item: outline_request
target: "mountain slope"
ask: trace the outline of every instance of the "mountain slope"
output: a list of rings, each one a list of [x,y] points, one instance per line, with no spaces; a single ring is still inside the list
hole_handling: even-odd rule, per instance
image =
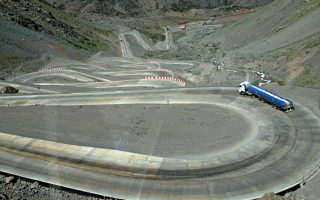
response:
[[[277,0],[262,9],[249,16],[245,19],[221,31],[208,36],[208,38],[214,37],[215,38],[220,38],[224,41],[222,45],[225,50],[231,50],[237,48],[241,48],[241,50],[250,53],[263,53],[274,50],[299,41],[312,35],[314,35],[320,31],[320,27],[318,25],[320,14],[319,12],[320,8],[320,2],[316,0],[308,1],[310,3],[307,3],[303,0],[292,1],[290,0],[283,0],[281,1]]]
[[[115,54],[119,52],[116,35],[110,31],[102,30],[92,26],[90,23],[77,19],[41,1],[35,0],[29,0],[13,1],[0,1],[0,29],[1,27],[0,40],[1,44],[0,46],[1,58],[0,65],[1,71],[0,78],[4,78],[7,73],[15,69],[21,70],[22,63],[29,62],[39,62],[39,65],[44,62],[43,58],[46,54],[48,57],[57,56],[83,60],[92,53],[99,51],[106,51]],[[37,64],[33,63],[33,70]]]
[[[226,66],[244,74],[252,75],[251,81],[257,81],[259,77],[253,72],[257,71],[264,72],[270,80],[279,84],[283,84],[320,89],[320,70],[319,66],[320,54],[320,0],[274,0],[273,2],[263,7],[257,9],[252,13],[236,22],[230,25],[226,24],[225,28],[217,29],[204,28],[190,29],[174,33],[175,43],[178,48],[167,52],[152,52],[145,55],[145,57],[153,57],[165,59],[196,60],[208,62],[213,62],[217,61],[224,62]],[[212,23],[223,23],[220,19],[216,18]]]
[[[200,55],[208,60],[215,58],[219,58],[225,62],[227,66],[248,71],[256,70],[266,72],[269,78],[281,84],[291,84],[304,87],[320,88],[320,69],[317,63],[320,58],[320,28],[319,24],[320,18],[320,1],[316,0],[311,0],[307,1],[303,0],[276,0],[243,19],[218,31],[203,33],[200,30],[195,33],[196,37],[185,36],[177,41],[183,50],[192,48],[192,52],[199,47],[214,47],[214,50],[209,53],[205,50],[201,51]]]
[[[76,0],[46,0],[51,4],[61,9],[77,13],[82,12],[96,13],[100,13],[112,16],[140,15],[153,13],[155,11],[171,11],[169,10],[178,11],[185,11],[194,8],[213,8],[221,6],[229,6],[233,5],[249,7],[254,7],[267,4],[273,0],[198,0],[133,0],[116,0],[108,1],[90,0],[86,1]]]

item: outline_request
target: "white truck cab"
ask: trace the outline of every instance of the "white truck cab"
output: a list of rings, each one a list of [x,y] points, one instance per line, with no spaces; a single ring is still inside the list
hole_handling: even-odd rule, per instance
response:
[[[240,85],[238,87],[239,93],[242,94],[247,94],[247,87],[251,84],[247,81],[240,83]]]

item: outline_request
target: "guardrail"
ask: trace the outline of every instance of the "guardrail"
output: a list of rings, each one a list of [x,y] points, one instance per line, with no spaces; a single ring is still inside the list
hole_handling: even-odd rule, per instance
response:
[[[47,68],[41,69],[37,72],[47,72],[56,71],[60,71],[65,70],[65,68],[59,67],[55,67],[51,68]]]
[[[159,77],[149,76],[151,77],[146,77],[143,79],[148,80],[163,80],[174,81],[178,82],[179,85],[183,87],[185,87],[186,83],[183,81],[177,78],[169,77]]]

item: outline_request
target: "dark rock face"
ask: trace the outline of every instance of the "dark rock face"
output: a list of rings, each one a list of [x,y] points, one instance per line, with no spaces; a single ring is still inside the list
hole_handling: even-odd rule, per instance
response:
[[[4,92],[6,94],[15,94],[19,92],[19,89],[13,88],[15,87],[7,86],[6,85]]]
[[[15,16],[17,17],[12,18],[12,20],[17,22],[19,24],[23,26],[28,28],[28,29],[36,31],[42,31],[44,28],[40,25],[31,20],[20,15]]]

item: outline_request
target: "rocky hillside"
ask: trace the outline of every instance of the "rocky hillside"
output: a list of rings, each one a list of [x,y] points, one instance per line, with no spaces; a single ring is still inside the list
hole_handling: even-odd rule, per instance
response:
[[[118,50],[117,37],[114,33],[96,28],[89,23],[75,18],[57,9],[43,1],[35,0],[2,0],[0,3],[0,26],[1,30],[0,35],[0,78],[4,78],[5,74],[12,73],[16,70],[21,70],[30,71],[34,70],[39,66],[49,61],[53,56],[66,57],[73,59],[85,60],[92,52],[103,51],[112,52],[116,53]],[[25,66],[30,65],[30,67]]]
[[[164,12],[169,11],[185,11],[194,8],[212,8],[230,6],[236,6],[255,7],[260,5],[264,5],[271,2],[273,0],[116,0],[108,1],[90,0],[86,1],[76,0],[45,0],[56,7],[71,12],[76,13],[80,10],[81,12],[98,13],[104,14],[112,16],[121,16],[150,14],[156,11],[160,11]]]
[[[165,59],[198,60],[212,62],[216,59],[224,62],[228,67],[244,72],[261,71],[267,74],[269,79],[282,85],[292,85],[304,87],[308,87],[320,89],[320,70],[319,66],[320,58],[320,0],[276,0],[237,22],[222,29],[214,31],[202,30],[201,29],[179,32],[176,36],[176,44],[180,48],[172,52],[156,52],[150,55]],[[220,23],[219,19],[215,19],[214,23]]]
[[[114,36],[111,32],[104,31],[90,26],[90,24],[72,17],[69,15],[64,13],[41,0],[23,0],[19,1],[5,0],[0,2],[0,13],[3,17],[29,29],[38,32],[44,33],[66,41],[76,47],[89,50],[93,49],[100,50],[110,50],[109,42],[105,40],[112,41]]]
[[[234,64],[240,67],[253,67],[267,72],[272,77],[284,84],[292,84],[304,87],[320,88],[320,71],[319,67],[320,53],[320,28],[319,24],[320,18],[320,1],[316,0],[277,0],[262,9],[249,16],[245,20],[228,27],[219,33],[215,33],[205,38],[204,41],[214,39],[214,43],[221,43],[220,48],[224,51],[229,52],[235,62]]]

